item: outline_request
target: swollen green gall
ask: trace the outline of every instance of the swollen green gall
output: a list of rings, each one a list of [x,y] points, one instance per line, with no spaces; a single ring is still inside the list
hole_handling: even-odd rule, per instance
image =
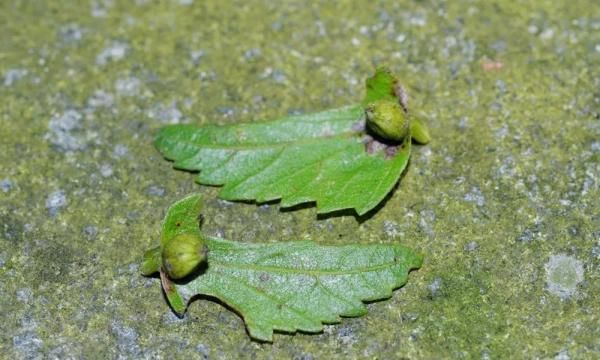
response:
[[[383,99],[368,104],[365,110],[367,125],[371,131],[382,138],[394,141],[400,141],[410,134],[410,122],[407,114],[398,102],[393,100]]]
[[[162,248],[162,265],[163,269],[171,279],[180,279],[188,275],[197,268],[199,264],[206,260],[208,249],[203,238],[199,235],[188,233],[184,233],[175,236]]]

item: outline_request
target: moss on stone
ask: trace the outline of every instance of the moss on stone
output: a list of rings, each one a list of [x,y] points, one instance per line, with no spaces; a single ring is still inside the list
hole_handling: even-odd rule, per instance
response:
[[[0,100],[0,176],[6,184],[0,193],[0,311],[5,327],[0,336],[0,348],[7,357],[139,357],[168,356],[222,358],[508,358],[597,357],[598,289],[598,86],[599,16],[592,2],[514,1],[375,3],[340,1],[319,4],[221,1],[91,1],[5,1],[0,4]],[[217,189],[195,185],[191,174],[175,171],[150,145],[156,130],[168,122],[221,123],[267,119],[289,113],[310,112],[361,101],[363,79],[384,62],[400,75],[410,97],[409,105],[430,126],[432,143],[415,149],[411,165],[396,190],[379,210],[360,220],[347,213],[318,219],[311,206],[280,212],[276,203],[259,207],[216,200]],[[163,300],[157,280],[141,277],[137,266],[145,248],[158,241],[159,224],[168,205],[195,190],[205,194],[206,232],[245,242],[312,238],[321,243],[400,242],[426,253],[426,263],[390,301],[373,303],[365,318],[348,319],[318,335],[277,335],[272,345],[251,342],[236,314],[210,301],[196,301],[183,321],[173,317]],[[582,266],[583,279],[567,299],[548,290],[545,264],[563,254]],[[59,191],[67,201],[50,212],[48,197]]]

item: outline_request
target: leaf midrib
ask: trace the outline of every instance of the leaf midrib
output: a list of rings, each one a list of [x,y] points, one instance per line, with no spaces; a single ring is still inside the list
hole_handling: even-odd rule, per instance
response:
[[[197,148],[240,151],[270,148],[279,148],[297,145],[302,146],[310,145],[324,141],[330,141],[338,139],[345,140],[354,137],[359,138],[360,132],[350,131],[331,136],[326,136],[314,138],[301,138],[303,139],[276,143],[253,144],[219,145],[211,145],[199,144],[186,139],[173,139],[170,137],[163,142],[170,143],[165,147],[171,147],[171,143],[178,144],[183,144]],[[166,148],[162,146],[159,148]]]
[[[299,269],[295,268],[279,267],[263,265],[243,264],[231,264],[224,261],[219,261],[213,257],[209,263],[209,269],[211,264],[215,264],[224,268],[231,269],[246,270],[288,274],[301,275],[307,275],[315,277],[324,276],[335,276],[359,274],[384,270],[400,263],[394,261],[357,269],[345,270],[344,271],[332,270]]]

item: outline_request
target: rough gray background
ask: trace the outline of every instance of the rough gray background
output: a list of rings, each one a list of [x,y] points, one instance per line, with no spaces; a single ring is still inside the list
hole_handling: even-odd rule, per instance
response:
[[[259,358],[329,359],[334,358],[523,358],[588,359],[600,357],[599,298],[600,231],[599,210],[600,7],[593,1],[426,1],[402,2],[206,1],[96,1],[4,1],[0,2],[0,353],[9,358]],[[225,123],[266,119],[290,113],[310,112],[360,101],[364,79],[382,62],[402,76],[410,93],[412,110],[422,112],[432,130],[432,144],[417,148],[402,182],[382,208],[362,220],[349,215],[317,219],[313,206],[280,213],[277,204],[261,206],[216,201],[217,189],[194,185],[193,175],[172,170],[150,144],[157,128],[169,123]],[[195,301],[182,321],[173,316],[162,297],[157,279],[140,277],[138,264],[144,250],[157,242],[160,221],[168,205],[194,190],[206,194],[206,232],[242,242],[314,239],[320,243],[401,242],[426,254],[424,268],[411,274],[409,283],[389,300],[369,304],[369,315],[327,327],[321,335],[276,335],[272,345],[250,341],[239,316],[213,302]]]

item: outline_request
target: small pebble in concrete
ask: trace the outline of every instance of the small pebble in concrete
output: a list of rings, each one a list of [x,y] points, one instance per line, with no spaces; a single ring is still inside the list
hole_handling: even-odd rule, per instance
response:
[[[567,350],[565,349],[564,349],[555,355],[554,359],[557,360],[570,360],[570,357]]]
[[[124,324],[119,321],[113,321],[110,329],[112,334],[115,338],[117,342],[117,347],[120,352],[125,354],[134,355],[139,355],[141,351],[139,346],[138,341],[139,336],[135,329],[124,325]]]
[[[272,74],[272,79],[277,83],[282,84],[286,83],[287,79],[287,77],[283,71],[276,69],[275,69]]]
[[[287,80],[287,78],[285,74],[282,70],[278,69],[274,69],[268,66],[260,76],[261,79],[271,79],[275,82],[281,84],[285,83]]]
[[[426,209],[419,212],[420,217],[418,225],[421,230],[422,231],[429,236],[434,236],[434,231],[433,227],[436,220],[436,215],[434,211],[429,209]]]
[[[518,236],[516,240],[519,242],[524,243],[529,243],[534,240],[540,237],[541,237],[541,223],[539,219],[536,219],[532,225],[531,225],[527,228]]]
[[[225,117],[229,117],[234,115],[235,114],[235,110],[233,108],[226,106],[220,106],[216,108],[216,111],[221,114]]]
[[[107,16],[108,14],[108,9],[112,4],[113,3],[109,0],[99,1],[101,0],[94,0],[92,1],[91,2],[91,16],[97,18],[103,18]]]
[[[417,313],[413,313],[410,312],[406,313],[402,313],[401,316],[402,321],[407,321],[412,322],[417,320],[419,316]]]
[[[205,51],[201,49],[199,50],[193,51],[190,53],[190,57],[193,64],[195,65],[199,65],[200,61],[205,55]]]
[[[128,155],[129,151],[128,147],[122,144],[117,144],[113,149],[113,157],[120,159]]]
[[[125,57],[129,50],[129,45],[123,42],[115,41],[105,48],[97,55],[96,60],[96,64],[100,66],[105,66],[108,62],[119,61]]]
[[[545,265],[547,290],[552,294],[558,296],[564,300],[571,298],[577,291],[577,287],[584,279],[584,270],[582,262],[571,256],[560,254],[558,255],[552,255],[549,260]]]
[[[56,190],[58,191],[53,192],[47,197],[46,202],[46,206],[51,216],[57,215],[59,211],[66,207],[68,203],[65,191],[60,190]]]
[[[0,180],[0,189],[5,193],[9,192],[14,187],[14,183],[9,179],[5,178],[5,179]]]
[[[43,342],[34,330],[27,330],[12,337],[13,343],[14,348],[21,354],[23,359],[42,359],[41,350],[43,346]]]
[[[484,205],[485,205],[485,198],[481,191],[478,187],[472,187],[470,192],[469,192],[463,196],[465,201],[474,203],[478,206],[480,207]]]
[[[146,189],[146,193],[151,196],[162,197],[165,195],[166,191],[163,187],[156,185],[151,185]]]
[[[160,121],[161,123],[165,123],[176,124],[180,122],[183,117],[182,112],[178,109],[177,104],[174,102],[168,106],[161,104],[156,105],[148,111],[148,116],[153,119]]]
[[[209,349],[206,345],[202,344],[198,344],[196,347],[196,350],[198,353],[202,358],[202,359],[207,360],[209,357],[210,353]]]
[[[132,77],[127,77],[123,78],[116,79],[115,85],[115,89],[118,95],[123,96],[135,96],[139,94],[142,83],[138,78]]]
[[[244,53],[244,58],[247,60],[252,60],[257,58],[260,57],[262,52],[260,48],[253,48],[246,50]]]
[[[68,43],[76,43],[80,41],[83,37],[83,31],[79,25],[75,24],[68,24],[61,27],[59,31],[59,34],[63,42]]]
[[[81,124],[83,117],[81,113],[76,110],[71,109],[64,112],[51,118],[49,122],[49,132],[46,137],[56,150],[63,152],[70,151],[79,151],[84,150],[87,146],[85,139],[78,133],[82,128],[82,124]]]
[[[396,222],[389,220],[384,220],[383,225],[383,229],[385,234],[391,238],[395,238],[401,235],[401,230],[400,232],[399,226]]]
[[[439,292],[442,286],[442,280],[440,277],[436,277],[431,284],[427,285],[428,288],[431,294],[431,297],[434,298],[439,295]]]
[[[337,337],[338,341],[342,343],[344,345],[351,345],[356,342],[357,342],[358,339],[351,326],[347,324],[344,324],[337,327]]]
[[[28,303],[32,302],[33,298],[33,293],[32,289],[28,288],[22,288],[16,291],[16,296],[17,300],[21,302]]]
[[[464,245],[464,249],[465,251],[472,252],[478,249],[479,247],[478,243],[474,241],[472,241]]]
[[[98,229],[96,226],[92,225],[88,225],[84,227],[83,232],[86,238],[91,241],[96,239],[98,233]]]
[[[10,69],[5,72],[4,77],[4,86],[9,87],[16,83],[18,81],[25,77],[28,73],[29,72],[25,69]]]
[[[596,259],[600,259],[600,241],[596,243],[592,249],[591,253]]]
[[[90,97],[87,102],[88,106],[92,108],[111,107],[114,103],[114,99],[113,95],[102,90],[96,90]]]
[[[114,172],[112,166],[108,164],[102,164],[100,167],[100,173],[102,177],[107,178],[112,176]]]

